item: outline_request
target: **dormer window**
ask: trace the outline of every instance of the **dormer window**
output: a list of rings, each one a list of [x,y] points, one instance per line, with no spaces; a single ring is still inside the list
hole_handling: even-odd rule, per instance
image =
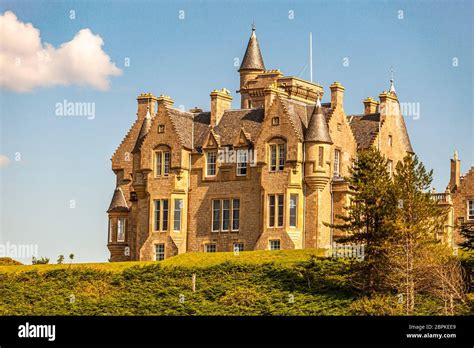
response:
[[[269,144],[269,159],[270,165],[269,169],[271,172],[282,171],[284,170],[286,159],[286,145],[283,140],[279,140]]]

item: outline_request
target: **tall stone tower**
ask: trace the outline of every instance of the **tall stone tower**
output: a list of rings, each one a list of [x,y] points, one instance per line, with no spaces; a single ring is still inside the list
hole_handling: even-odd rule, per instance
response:
[[[305,248],[312,248],[329,245],[330,243],[330,235],[329,231],[323,231],[329,227],[323,225],[322,221],[330,221],[330,209],[328,209],[327,204],[321,204],[330,200],[330,188],[328,183],[331,177],[331,172],[330,163],[332,141],[326,120],[321,105],[319,98],[309,123],[305,138],[305,183],[307,187],[307,195],[306,208],[308,213],[305,218]]]
[[[240,77],[241,109],[250,108],[252,107],[250,99],[247,92],[245,90],[246,85],[248,81],[254,79],[259,74],[265,72],[265,67],[259,45],[256,35],[255,30],[255,25],[252,28],[252,33],[248,43],[244,57],[241,65],[239,69]]]

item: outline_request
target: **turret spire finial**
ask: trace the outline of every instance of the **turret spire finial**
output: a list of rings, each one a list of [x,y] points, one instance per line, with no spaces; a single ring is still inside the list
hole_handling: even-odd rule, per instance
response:
[[[390,87],[389,92],[396,93],[394,85],[394,73],[393,66],[391,66],[390,70],[391,76],[390,83]]]
[[[255,21],[253,21],[251,27],[252,31],[255,31],[256,30],[256,26]]]

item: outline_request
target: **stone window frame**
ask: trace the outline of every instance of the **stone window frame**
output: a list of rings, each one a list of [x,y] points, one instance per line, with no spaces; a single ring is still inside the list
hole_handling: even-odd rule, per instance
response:
[[[471,198],[467,198],[466,203],[466,216],[468,221],[474,221],[474,197],[469,197]],[[470,204],[471,202],[473,206],[472,209],[472,216],[470,213]]]
[[[233,242],[232,246],[233,244],[232,251],[235,252],[243,252],[245,249],[245,243],[243,242]],[[241,247],[241,248],[239,247],[237,251],[236,248],[237,245],[240,245]]]
[[[204,252],[208,253],[212,253],[217,252],[217,244],[214,242],[210,242],[212,243],[205,243],[204,246]],[[209,248],[213,249],[215,249],[210,251]]]
[[[267,195],[267,210],[268,213],[267,218],[267,228],[283,228],[285,224],[285,193],[273,193]],[[272,210],[271,206],[271,197],[274,197],[273,212],[273,219],[271,217],[272,216],[271,211]],[[282,205],[279,201],[282,196]],[[281,213],[281,220],[280,218],[280,211]],[[272,221],[273,220],[273,225],[271,225]],[[281,226],[280,222],[281,221]]]
[[[394,135],[390,134],[388,136],[388,145],[389,147],[393,147],[393,136]]]
[[[164,133],[165,133],[165,126],[164,124],[160,124],[159,123],[158,128],[157,130],[159,134]]]
[[[169,198],[157,198],[152,200],[152,215],[153,232],[167,232],[169,231],[170,209]],[[156,202],[159,201],[160,203],[159,218],[159,224],[158,229],[155,228],[156,222]],[[165,201],[167,202],[166,217],[166,228],[163,228],[164,216],[165,216],[163,206],[163,202]]]
[[[126,225],[127,219],[124,217],[120,217],[118,218],[117,219],[117,241],[118,243],[122,243],[126,241]],[[122,231],[123,238],[119,238],[121,231],[121,227],[123,228]]]
[[[290,193],[289,208],[289,221],[288,221],[290,229],[291,228],[298,228],[298,208],[299,194],[297,193]],[[293,208],[295,209],[294,214],[294,225],[292,225],[292,210]],[[291,203],[292,201],[292,197],[294,196],[296,200],[296,201],[295,205],[292,207]]]
[[[235,150],[236,152],[236,176],[239,177],[246,177],[249,171],[249,149],[247,148],[239,148]],[[246,156],[245,163],[240,161],[240,154],[243,154],[241,153],[245,153],[245,158]],[[239,173],[239,169],[245,169],[245,174]],[[246,165],[242,166],[243,163]]]
[[[111,243],[113,242],[113,219],[111,218],[109,218],[109,235],[108,242]]]
[[[181,232],[182,226],[182,222],[184,206],[184,199],[182,198],[173,198],[172,203],[173,201],[173,229],[172,231],[177,233]],[[176,225],[177,221],[179,223],[179,227],[180,228],[176,229]],[[177,214],[178,211],[179,213],[179,217],[178,221],[176,218]],[[180,201],[179,205],[177,208],[176,204]]]
[[[212,178],[217,176],[218,167],[217,165],[218,151],[216,150],[206,150],[205,153],[205,176],[209,178]],[[209,174],[209,155],[211,154],[215,154],[214,167],[214,174]]]
[[[268,242],[268,248],[269,248],[268,250],[276,251],[277,250],[281,250],[281,241],[278,237],[278,239],[269,239]],[[278,244],[278,248],[274,248],[272,247],[272,243],[276,243]]]
[[[155,244],[154,245],[154,249],[155,261],[161,261],[165,259],[166,257],[166,247],[165,243],[157,243]],[[157,255],[158,257],[157,247],[158,247],[161,246],[163,247],[163,251],[158,254],[161,254],[162,256],[162,258],[158,258]]]
[[[240,228],[241,214],[241,210],[240,197],[233,197],[229,198],[225,197],[226,198],[211,198],[211,233],[228,232],[239,232]],[[223,210],[224,205],[224,201],[229,201],[229,220],[228,229],[224,229],[224,214]],[[239,225],[237,229],[234,228],[234,211],[238,210],[238,217]],[[218,208],[219,219],[215,221],[215,202],[219,202],[219,210]],[[215,230],[214,222],[218,220],[219,228]],[[238,209],[236,209],[234,204],[238,200]]]
[[[340,177],[341,175],[341,164],[342,150],[339,148],[335,148],[334,150],[333,174],[334,177]],[[337,153],[337,157],[336,155]],[[337,158],[337,162],[336,160]]]
[[[276,137],[268,141],[267,149],[268,153],[268,159],[269,167],[268,165],[269,172],[273,173],[280,172],[284,171],[287,160],[287,142],[284,138]],[[275,162],[275,165],[272,163]],[[272,160],[275,159],[275,161]]]
[[[272,118],[272,123],[271,121],[272,126],[278,126],[280,123],[280,118],[277,116],[273,117]]]
[[[171,148],[166,145],[162,145],[154,149],[153,158],[153,170],[155,178],[165,178],[169,177],[170,173],[171,165]],[[158,154],[160,157],[160,169],[158,174]],[[168,156],[168,159],[165,157]]]

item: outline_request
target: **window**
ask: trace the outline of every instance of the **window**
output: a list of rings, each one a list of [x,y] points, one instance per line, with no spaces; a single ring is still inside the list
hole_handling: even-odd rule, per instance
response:
[[[272,250],[280,250],[280,240],[270,240],[269,243],[269,249]]]
[[[297,227],[297,217],[298,199],[298,195],[296,194],[291,194],[290,197],[290,204],[289,209],[290,207],[290,212],[289,223],[290,227]]]
[[[467,219],[470,220],[474,220],[474,200],[468,200],[468,214]]]
[[[239,199],[235,199],[233,200],[232,213],[232,231],[237,231],[239,230],[240,210],[240,201]]]
[[[233,251],[235,252],[239,252],[244,251],[244,243],[236,242],[237,243],[233,243]]]
[[[206,176],[215,176],[216,174],[216,165],[217,153],[214,151],[210,151],[212,152],[207,152],[206,159]]]
[[[284,169],[286,157],[286,153],[285,144],[283,143],[280,143],[276,144],[270,144],[269,146],[270,160],[270,171],[274,172],[278,170],[278,171],[282,171]]]
[[[335,151],[334,162],[334,176],[340,176],[340,159],[341,151],[336,149]]]
[[[391,148],[392,147],[393,141],[392,135],[389,135],[388,138],[388,144]]]
[[[167,176],[169,175],[170,167],[170,152],[168,151],[159,151],[155,152],[155,176]]]
[[[387,169],[390,176],[391,178],[393,175],[393,162],[392,160],[388,160],[387,165]]]
[[[279,117],[273,117],[272,120],[272,125],[275,126],[279,125],[280,121],[279,123],[280,120]]]
[[[229,230],[230,220],[230,200],[228,199],[224,199],[222,202],[222,229],[223,231],[227,231]]]
[[[181,199],[175,199],[174,202],[174,225],[173,230],[179,232],[181,229],[181,214],[183,206],[183,200]]]
[[[318,163],[319,167],[324,167],[324,147],[320,146],[319,145],[318,152],[319,150],[318,157]]]
[[[160,261],[165,259],[165,244],[156,244],[155,247],[155,259],[156,261]]]
[[[117,242],[124,242],[125,240],[125,229],[126,219],[124,218],[120,218],[118,219],[117,230]]]
[[[113,232],[112,219],[109,219],[109,243],[113,241]]]
[[[337,130],[340,131],[342,130],[342,124],[341,123],[337,123]]]
[[[212,201],[212,232],[227,231],[231,228],[232,231],[239,231],[240,215],[240,199],[217,199]]]
[[[276,227],[274,226],[282,227],[283,225],[284,213],[284,195],[269,195],[269,201],[268,199],[269,204],[268,209],[269,207],[269,221],[268,226],[271,227]]]
[[[158,133],[164,133],[165,131],[165,125],[161,124],[162,125],[158,125]]]
[[[212,243],[213,244],[206,244],[205,247],[205,252],[215,252],[217,251],[216,244]]]
[[[246,176],[247,174],[248,150],[238,150],[237,153],[237,176]]]
[[[162,200],[155,200],[154,203],[154,230],[157,231],[167,231],[168,229],[168,202],[167,198]]]

